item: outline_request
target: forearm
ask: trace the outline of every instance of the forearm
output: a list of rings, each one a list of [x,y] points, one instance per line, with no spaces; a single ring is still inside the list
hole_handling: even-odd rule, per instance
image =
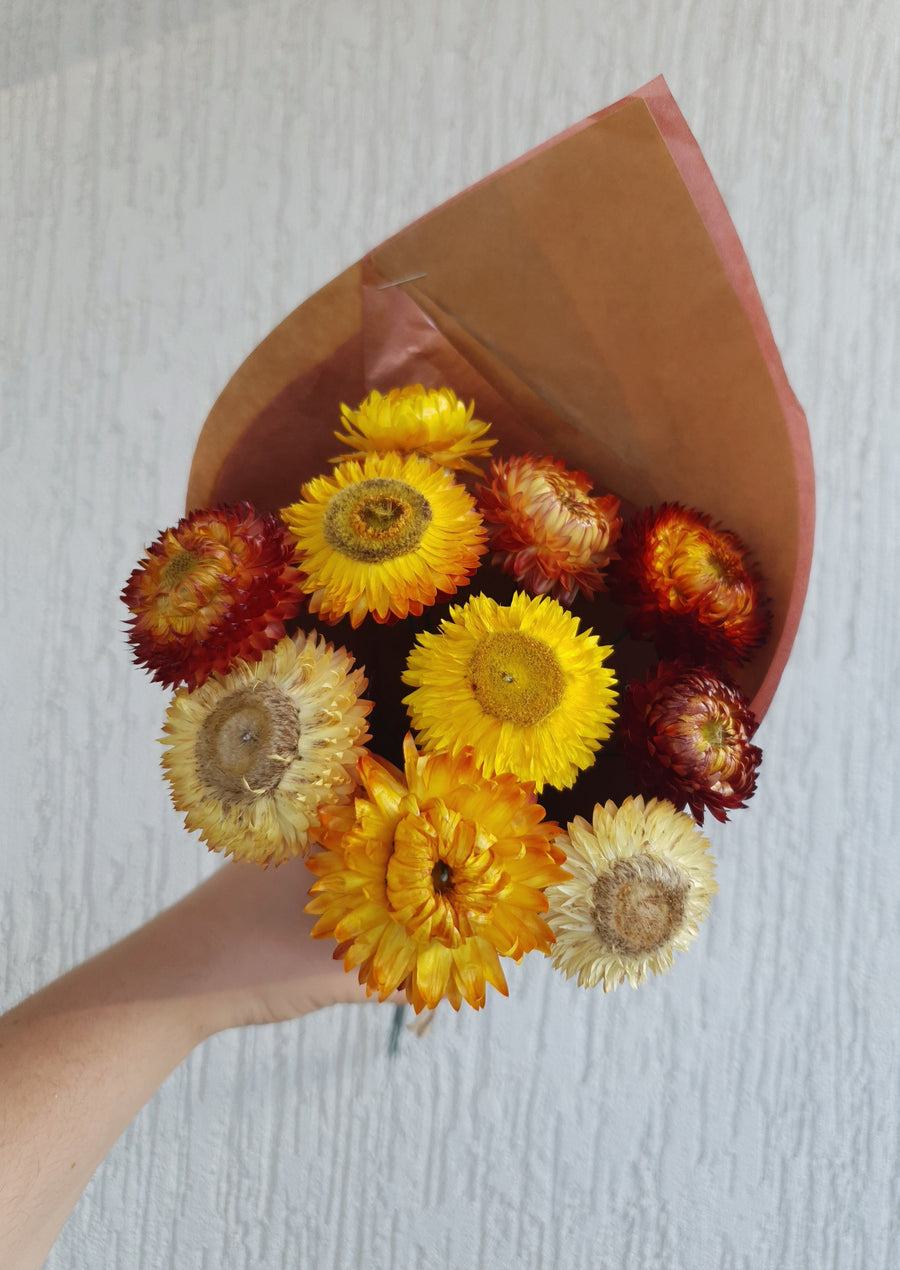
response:
[[[247,864],[227,864],[177,904],[121,942],[68,974],[0,1019],[0,1264],[6,1270],[29,1270],[40,1266],[77,1198],[110,1147],[168,1074],[207,1036],[230,1027],[290,1019],[334,1003],[365,1000],[364,990],[333,958],[331,942],[310,939],[314,919],[303,913],[310,878],[301,860],[268,871]]]
[[[207,1001],[199,991],[199,970],[189,945],[166,948],[167,924],[164,916],[80,967],[23,1003],[0,1021],[0,1260],[10,1270],[27,1270],[41,1265],[79,1195],[108,1150],[166,1077],[213,1027]]]

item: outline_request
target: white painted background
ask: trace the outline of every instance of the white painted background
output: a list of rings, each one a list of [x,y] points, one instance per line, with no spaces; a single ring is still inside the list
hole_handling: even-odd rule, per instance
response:
[[[128,663],[117,594],[144,543],[179,516],[195,435],[225,379],[283,314],[388,233],[524,150],[662,72],[699,140],[744,242],[792,383],[808,413],[817,466],[819,521],[810,596],[793,658],[760,738],[767,758],[757,799],[723,831],[713,827],[722,890],[700,943],[669,978],[607,998],[578,991],[532,957],[482,1014],[446,1014],[423,1042],[408,1037],[393,1064],[385,1056],[389,1012],[342,1007],[299,1024],[215,1039],[177,1072],[118,1145],[86,1193],[48,1263],[54,1270],[289,1268],[599,1267],[603,1270],[893,1270],[900,1262],[897,1200],[900,874],[897,797],[900,297],[900,11],[893,0],[579,0],[4,0],[0,20],[0,372],[2,376],[2,842],[0,846],[0,1002],[13,1001],[173,900],[214,866],[171,810],[155,762],[165,696]]]

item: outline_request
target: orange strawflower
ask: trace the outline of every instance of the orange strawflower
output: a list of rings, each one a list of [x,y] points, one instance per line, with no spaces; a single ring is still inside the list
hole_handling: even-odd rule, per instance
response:
[[[170,687],[182,684],[193,689],[203,684],[212,671],[225,675],[238,658],[253,663],[285,636],[285,622],[296,615],[303,601],[292,541],[275,515],[257,513],[249,503],[243,502],[231,507],[195,511],[158,537],[129,578],[121,597],[131,612],[129,637],[136,662],[150,671],[152,678]]]
[[[612,596],[630,609],[630,629],[637,637],[654,639],[665,657],[683,656],[695,662],[723,659],[743,663],[766,639],[770,624],[768,601],[762,592],[759,573],[738,536],[713,524],[708,515],[674,504],[664,504],[657,510],[649,509],[637,515],[624,529],[618,542],[619,559],[612,564],[607,577]]]
[[[705,810],[724,823],[728,810],[744,807],[756,788],[757,771],[763,754],[751,741],[758,725],[746,698],[737,686],[708,667],[690,668],[676,664],[661,663],[642,681],[630,682],[622,698],[619,731],[622,750],[637,779],[649,794],[671,801],[679,809],[687,806],[701,825]]]
[[[320,916],[312,935],[339,941],[335,953],[347,970],[358,969],[359,982],[382,1000],[400,988],[418,1013],[446,998],[456,1010],[464,999],[475,1009],[484,1006],[487,984],[507,996],[500,956],[519,961],[529,950],[549,951],[554,939],[542,915],[548,907],[542,889],[569,876],[560,866],[564,854],[554,844],[559,828],[533,799],[533,788],[505,775],[490,780],[480,773],[469,751],[455,758],[445,754],[420,755],[408,735],[404,745],[405,769],[403,773],[367,754],[359,760],[359,774],[366,795],[356,798],[355,808],[325,810],[316,837],[327,849],[306,862],[318,878],[307,911]]]
[[[489,548],[493,551],[492,562],[514,578],[531,595],[549,594],[565,605],[570,605],[581,590],[590,600],[595,592],[605,588],[604,574],[620,531],[619,500],[611,495],[591,497],[592,481],[583,471],[569,471],[561,461],[529,455],[492,462],[490,485],[480,486],[476,492],[479,509],[489,528]]]

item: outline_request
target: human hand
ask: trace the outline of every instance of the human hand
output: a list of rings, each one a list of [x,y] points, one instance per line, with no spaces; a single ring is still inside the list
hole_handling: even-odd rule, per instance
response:
[[[333,960],[334,941],[310,938],[315,919],[303,912],[312,878],[302,861],[295,860],[267,869],[245,862],[228,863],[142,930],[146,937],[161,945],[181,968],[191,964],[201,982],[191,982],[192,995],[197,994],[208,1033],[236,1026],[288,1020],[332,1004],[362,1002],[368,1000],[355,972],[345,973],[342,962]]]

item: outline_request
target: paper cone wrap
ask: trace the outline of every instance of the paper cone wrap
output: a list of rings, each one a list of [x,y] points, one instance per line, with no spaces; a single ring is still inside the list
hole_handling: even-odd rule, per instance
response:
[[[277,327],[238,370],[213,407],[199,439],[189,479],[188,509],[249,498],[259,509],[277,509],[297,499],[301,483],[329,469],[343,401],[355,407],[369,391],[414,383],[450,387],[492,423],[498,456],[526,452],[558,457],[593,477],[596,493],[616,493],[629,509],[674,500],[706,512],[742,537],[764,573],[773,611],[772,635],[739,677],[760,719],[770,703],[797,629],[811,560],[814,507],[812,463],[804,416],[788,383],[742,248],[701,153],[662,78],[655,81],[473,186],[388,240],[305,302]],[[370,642],[391,640],[391,630],[366,626]]]

